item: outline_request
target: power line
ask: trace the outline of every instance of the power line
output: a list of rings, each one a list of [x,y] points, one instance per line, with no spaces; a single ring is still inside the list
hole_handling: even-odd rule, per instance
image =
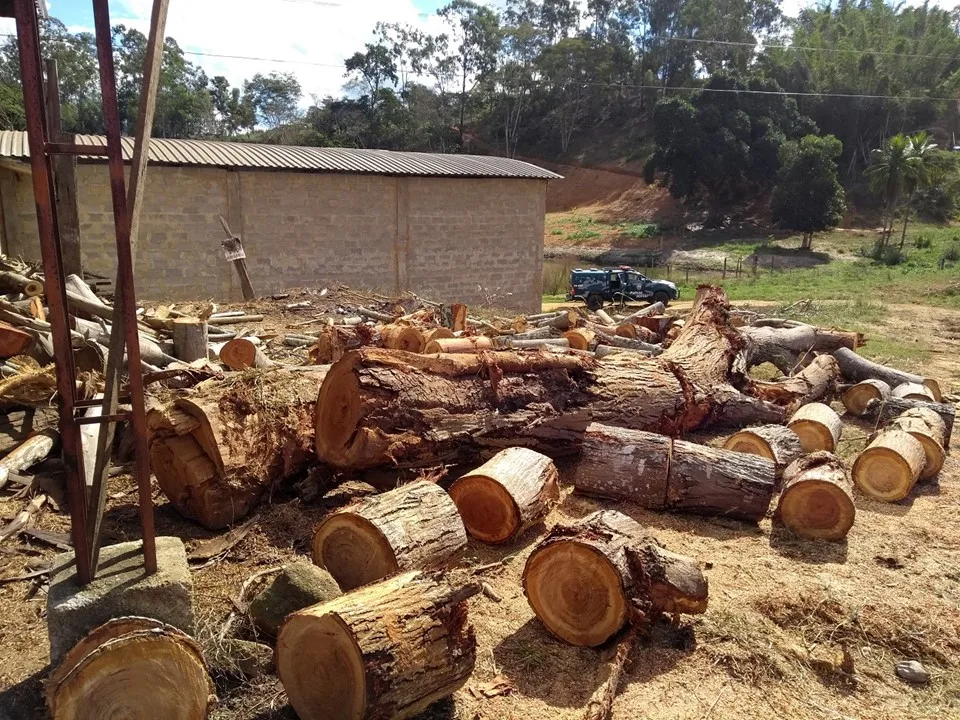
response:
[[[305,65],[346,69],[343,64],[322,63],[320,62],[270,58],[214,53],[195,51],[182,50],[183,54],[206,57],[253,61]]]

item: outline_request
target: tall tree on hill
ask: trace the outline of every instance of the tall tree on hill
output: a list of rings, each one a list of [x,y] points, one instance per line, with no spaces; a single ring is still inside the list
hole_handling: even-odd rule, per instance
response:
[[[873,162],[864,172],[871,190],[883,198],[884,208],[883,227],[878,243],[879,248],[885,247],[889,241],[892,232],[896,211],[899,205],[908,169],[907,165],[910,148],[910,143],[907,137],[901,133],[890,138],[880,147],[872,151]]]
[[[842,144],[833,136],[820,137],[809,135],[795,142],[785,143],[781,149],[781,166],[772,200],[773,218],[781,227],[802,232],[801,249],[811,249],[813,233],[835,227],[839,224],[846,209],[843,189],[838,178],[837,161],[842,153]]]
[[[252,129],[256,124],[256,115],[249,95],[241,95],[240,88],[235,87],[231,88],[228,79],[223,76],[216,76],[210,80],[210,93],[214,112],[215,134],[217,138],[231,138],[241,130]]]
[[[899,245],[900,249],[904,247],[909,219],[916,192],[919,188],[924,188],[934,183],[942,176],[944,164],[940,159],[940,154],[936,145],[925,131],[908,137],[909,144],[904,177],[904,184],[907,196],[904,206],[903,228]]]
[[[285,134],[282,128],[299,119],[301,115],[299,105],[302,95],[301,85],[293,73],[282,73],[272,72],[266,76],[260,73],[255,74],[252,79],[244,83],[244,94],[249,96],[259,123],[272,130],[280,131],[278,136],[283,143]]]

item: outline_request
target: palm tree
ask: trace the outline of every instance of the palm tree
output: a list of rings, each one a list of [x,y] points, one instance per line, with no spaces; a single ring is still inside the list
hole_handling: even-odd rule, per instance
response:
[[[883,195],[886,211],[879,246],[884,247],[892,233],[895,211],[901,195],[907,170],[907,161],[911,144],[906,136],[900,133],[890,138],[881,148],[872,150],[874,161],[864,172],[868,180],[871,191]]]
[[[907,191],[907,199],[905,206],[902,232],[899,247],[904,248],[907,227],[911,208],[915,193],[918,188],[928,186],[937,181],[941,175],[941,169],[940,156],[936,146],[926,132],[920,132],[908,138],[909,144],[904,173],[904,186]]]

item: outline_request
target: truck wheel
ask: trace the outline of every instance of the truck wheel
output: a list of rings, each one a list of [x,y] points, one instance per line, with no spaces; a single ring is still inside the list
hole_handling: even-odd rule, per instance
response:
[[[596,311],[603,308],[604,301],[602,296],[596,293],[588,295],[586,304],[589,310]]]
[[[652,296],[651,301],[651,305],[658,302],[662,303],[665,307],[669,304],[670,298],[666,292],[662,291],[658,291]]]

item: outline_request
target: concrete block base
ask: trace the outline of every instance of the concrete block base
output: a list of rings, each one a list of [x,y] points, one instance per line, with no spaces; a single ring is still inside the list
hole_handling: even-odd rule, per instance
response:
[[[55,666],[67,651],[93,629],[113,618],[128,616],[149,617],[173,626],[191,635],[195,633],[192,594],[192,581],[184,545],[178,537],[157,537],[158,572],[147,577],[143,564],[141,540],[102,547],[97,577],[88,586],[80,586],[77,581],[73,551],[57,557],[47,600],[47,614],[51,663]]]

